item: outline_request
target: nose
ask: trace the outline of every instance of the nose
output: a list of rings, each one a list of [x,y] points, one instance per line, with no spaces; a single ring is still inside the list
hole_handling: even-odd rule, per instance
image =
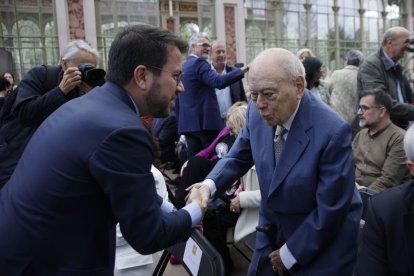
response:
[[[184,86],[181,80],[180,81],[178,85],[177,84],[176,91],[177,93],[181,93],[184,92]]]
[[[265,106],[265,101],[264,101],[262,96],[259,94],[258,96],[255,104],[257,109],[263,109]]]

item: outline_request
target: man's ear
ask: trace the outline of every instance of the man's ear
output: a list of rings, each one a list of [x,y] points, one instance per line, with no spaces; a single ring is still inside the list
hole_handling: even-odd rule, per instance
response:
[[[65,71],[69,66],[68,65],[68,61],[63,59],[60,60],[60,64],[62,67],[63,71]]]
[[[303,76],[299,75],[300,76],[297,76],[294,82],[297,89],[297,93],[298,99],[301,99],[303,96],[305,87],[304,82],[305,84],[305,80]]]
[[[411,161],[407,160],[406,164],[412,175],[414,175],[414,163]]]
[[[144,65],[140,65],[136,67],[134,71],[134,80],[137,86],[141,88],[141,89],[145,89],[146,88],[148,84],[147,85],[148,78],[147,73],[148,75],[148,70]]]

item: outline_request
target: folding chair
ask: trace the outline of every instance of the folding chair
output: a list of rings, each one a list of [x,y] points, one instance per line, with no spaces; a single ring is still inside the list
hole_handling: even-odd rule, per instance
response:
[[[221,276],[225,275],[224,263],[221,256],[205,237],[202,234],[198,229],[194,229],[191,235],[191,237],[197,245],[199,249],[201,249],[202,253],[200,265],[198,269],[198,276]],[[158,276],[163,274],[168,263],[170,256],[173,255],[179,260],[189,274],[192,275],[189,265],[185,263],[184,258],[184,254],[186,246],[186,242],[182,242],[172,246],[165,250],[154,271],[153,276],[157,275]]]

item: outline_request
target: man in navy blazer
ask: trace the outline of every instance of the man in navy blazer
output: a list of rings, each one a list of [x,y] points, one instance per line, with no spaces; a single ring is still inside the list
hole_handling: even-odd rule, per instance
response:
[[[249,105],[246,126],[238,137],[230,152],[218,163],[203,183],[194,185],[193,189],[201,190],[205,198],[210,194],[220,194],[229,184],[242,175],[254,164],[257,170],[262,200],[260,208],[259,225],[269,229],[268,233],[257,232],[255,249],[249,269],[248,275],[274,275],[276,270],[281,276],[288,270],[295,275],[351,275],[356,260],[359,223],[362,211],[361,200],[355,186],[355,176],[351,145],[351,130],[348,124],[327,106],[305,89],[305,71],[299,59],[286,49],[274,48],[263,51],[250,65],[249,82],[252,101]],[[280,157],[276,165],[274,145],[274,138],[285,141]],[[275,137],[282,126],[287,130],[287,134]]]
[[[414,275],[414,185],[414,180],[377,194],[368,199],[366,221],[363,231],[363,242],[360,254],[357,263],[355,271],[355,276],[408,275]],[[414,126],[411,126],[407,131],[404,138],[404,147],[407,158],[407,167],[414,176]]]
[[[73,100],[59,108],[44,121],[35,133],[26,148],[11,178],[0,192],[0,275],[113,275],[115,246],[115,226],[118,221],[123,235],[133,248],[142,254],[150,254],[188,238],[193,227],[198,224],[206,207],[199,193],[190,193],[190,207],[170,213],[173,209],[157,195],[153,176],[150,170],[153,159],[153,140],[141,121],[140,116],[167,116],[178,93],[184,91],[180,81],[182,53],[187,49],[186,43],[168,31],[143,25],[137,25],[125,29],[116,36],[110,48],[106,84],[93,90],[84,96]]]
[[[211,67],[207,60],[210,50],[210,44],[208,38],[202,33],[197,33],[190,38],[189,43],[191,53],[183,65],[183,74],[182,81],[184,86],[185,92],[179,95],[178,126],[178,133],[185,135],[187,143],[187,158],[193,156],[201,150],[207,147],[216,137],[220,131],[224,128],[224,124],[221,118],[219,107],[215,91],[215,88],[224,88],[243,78],[244,73],[248,71],[248,66],[241,68],[237,68],[224,75],[218,75]]]

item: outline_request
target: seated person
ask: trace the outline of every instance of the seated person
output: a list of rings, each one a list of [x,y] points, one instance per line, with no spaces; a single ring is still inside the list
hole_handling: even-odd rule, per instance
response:
[[[414,199],[414,181],[410,182],[394,187],[370,197],[368,201],[366,220],[364,228],[362,247],[357,262],[354,275],[358,276],[385,275],[414,275],[414,269],[413,263],[414,257],[414,241],[413,237],[414,225],[413,205]],[[411,126],[405,135],[404,142],[404,147],[407,160],[406,164],[412,175],[414,175],[414,126]]]
[[[404,135],[405,131],[392,123],[390,119],[391,100],[390,96],[380,89],[364,91],[360,97],[358,113],[360,127],[366,127],[358,132],[353,141],[352,145],[356,168],[356,181],[358,185],[368,187],[377,191],[381,191],[399,184],[403,181],[409,178],[409,172],[405,164],[405,156],[403,146]]]
[[[185,204],[185,198],[188,193],[184,190],[196,182],[202,181],[214,166],[218,160],[228,153],[238,134],[245,124],[246,117],[247,103],[243,102],[236,102],[228,111],[226,122],[226,127],[221,131],[213,142],[205,149],[200,152],[195,156],[191,158],[182,166],[181,173],[182,177],[175,195],[176,208],[182,208]]]
[[[237,220],[234,231],[234,242],[238,242],[248,235],[256,231],[256,226],[258,225],[259,211],[261,196],[259,188],[259,184],[256,172],[255,165],[242,177],[241,184],[243,185],[243,189],[233,198],[231,200],[230,208],[230,212],[241,213]]]

